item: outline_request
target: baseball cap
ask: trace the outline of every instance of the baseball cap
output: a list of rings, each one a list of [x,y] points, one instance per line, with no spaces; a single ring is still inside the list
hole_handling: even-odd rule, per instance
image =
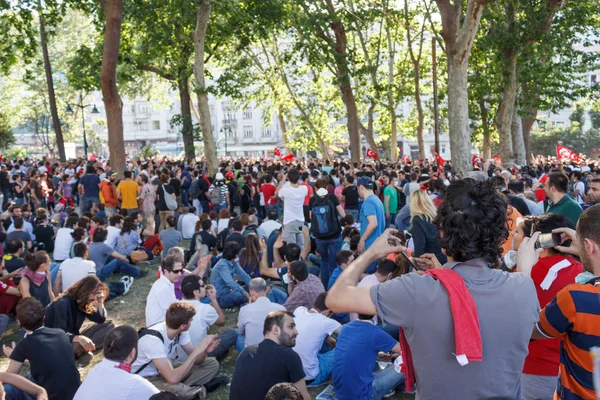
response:
[[[361,185],[368,189],[372,190],[374,187],[374,182],[370,177],[366,176],[363,176],[359,178],[357,184],[359,186]]]
[[[234,176],[233,172],[230,171],[225,174],[226,177],[231,179],[231,178],[235,177]]]

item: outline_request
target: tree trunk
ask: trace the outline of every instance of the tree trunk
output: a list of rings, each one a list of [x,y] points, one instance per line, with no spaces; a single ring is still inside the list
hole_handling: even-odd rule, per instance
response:
[[[515,51],[508,48],[505,52],[503,69],[504,83],[503,96],[502,101],[499,107],[496,122],[498,128],[501,157],[504,164],[510,164],[514,162],[515,158],[513,143],[511,138],[512,132],[513,114],[514,116],[517,91],[517,55]]]
[[[483,147],[482,156],[484,160],[488,160],[492,157],[491,150],[491,133],[489,125],[488,116],[488,112],[483,99],[480,99],[479,103],[481,119],[482,119],[483,137],[484,135],[483,142]]]
[[[350,140],[351,160],[354,163],[360,163],[362,155],[362,147],[360,139],[358,112],[354,95],[348,78],[347,82],[340,84],[339,87],[343,101],[346,107],[347,115],[347,126]]]
[[[203,134],[204,150],[207,161],[209,173],[212,175],[216,173],[218,169],[218,161],[214,138],[213,137],[208,100],[208,95],[206,91],[205,76],[205,60],[204,62],[206,33],[211,11],[211,0],[199,0],[197,14],[197,23],[194,38],[195,54],[194,71],[197,89],[198,104],[198,108],[200,116],[200,122]]]
[[[181,113],[183,126],[181,131],[184,144],[185,159],[190,162],[195,156],[194,139],[194,135],[191,111],[190,102],[191,98],[189,90],[188,76],[180,76],[178,79],[178,88],[181,106]]]
[[[378,146],[377,145],[374,138],[374,110],[376,106],[376,102],[372,102],[369,107],[367,112],[368,124],[367,129],[363,129],[363,133],[366,139],[369,146],[373,151],[377,151]]]
[[[105,106],[107,121],[109,150],[111,167],[122,176],[126,166],[124,141],[123,136],[122,102],[118,92],[116,81],[116,74],[119,52],[121,31],[123,4],[123,0],[106,0],[103,4],[104,13],[106,20],[104,43],[102,60],[101,77],[101,84],[103,99]]]
[[[527,156],[531,155],[532,150],[531,147],[531,131],[534,124],[536,120],[538,111],[537,109],[532,109],[534,110],[529,110],[530,116],[522,118],[523,142],[524,140],[525,151]]]
[[[450,145],[453,169],[457,172],[467,172],[472,170],[468,102],[468,92],[467,83],[469,55],[480,24],[481,17],[487,0],[469,0],[464,18],[463,19],[461,6],[465,2],[461,1],[452,3],[448,0],[435,0],[439,8],[442,21],[442,36],[446,45],[446,50],[448,61],[448,110]]]
[[[394,62],[395,49],[394,49],[388,22],[386,24],[386,28],[388,47],[388,99],[388,109],[390,114],[391,128],[390,148],[391,160],[395,162],[398,158],[397,133],[397,125],[396,106],[393,93],[394,77]]]
[[[66,161],[66,157],[63,134],[62,133],[62,129],[58,115],[53,79],[51,63],[48,50],[47,40],[47,36],[45,28],[45,21],[40,9],[39,15],[40,31],[40,41],[43,54],[44,66],[47,84],[49,99],[50,111],[53,123],[59,155],[60,161]]]
[[[288,141],[286,136],[287,130],[284,114],[283,106],[279,104],[278,109],[278,119],[280,127],[282,134],[282,139],[284,148],[286,152],[286,154],[292,154],[292,149],[288,147]]]
[[[515,164],[522,166],[527,164],[527,154],[525,148],[523,137],[523,129],[521,119],[515,107],[513,114],[513,120],[511,125],[513,150],[515,155]]]
[[[414,64],[415,76],[414,80],[415,84],[415,102],[417,110],[418,121],[417,132],[417,140],[419,148],[419,154],[421,159],[425,161],[425,151],[423,134],[424,124],[424,114],[421,99],[420,86],[419,67],[418,63]],[[435,150],[439,152],[439,148]]]

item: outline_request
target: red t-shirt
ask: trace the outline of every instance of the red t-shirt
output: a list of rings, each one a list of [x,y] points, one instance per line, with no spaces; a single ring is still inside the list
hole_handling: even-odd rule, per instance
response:
[[[260,187],[260,191],[263,193],[264,197],[265,204],[266,206],[275,205],[277,200],[274,196],[275,193],[277,189],[272,183],[268,183],[261,186]]]
[[[575,277],[584,271],[582,264],[572,257],[567,257],[560,255],[540,258],[537,264],[532,268],[531,277],[534,282],[539,302],[542,309],[555,297],[560,290],[569,285],[575,283]],[[558,376],[560,361],[560,338],[553,339],[535,340],[529,343],[529,353],[525,360],[523,373],[534,375],[549,376]],[[558,271],[556,278],[547,290],[543,290],[540,285],[544,280],[550,269],[555,265],[565,259],[569,261],[572,265]]]
[[[307,187],[308,193],[304,200],[303,206],[308,206],[310,201],[310,199],[313,195],[314,191],[311,185],[307,184],[308,183],[304,183],[301,185]]]

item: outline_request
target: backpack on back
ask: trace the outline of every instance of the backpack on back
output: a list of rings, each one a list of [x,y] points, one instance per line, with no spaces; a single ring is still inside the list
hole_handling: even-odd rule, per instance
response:
[[[191,183],[191,185],[189,191],[189,195],[194,199],[198,199],[201,193],[199,179],[200,178],[196,179]]]
[[[311,232],[315,238],[319,239],[331,236],[340,231],[340,227],[335,206],[329,199],[328,196],[322,197],[317,195],[313,198],[315,199],[314,204],[311,209],[312,214],[311,221]]]
[[[160,332],[155,330],[143,327],[138,330],[138,341],[143,337],[147,335],[153,336],[161,340],[161,341],[164,345],[164,338]],[[150,361],[143,365],[134,372],[132,373],[134,374],[138,374],[147,367],[151,362],[152,364],[152,360],[150,360]]]
[[[257,232],[258,226],[256,225],[249,225],[242,233],[244,237],[248,236],[248,235],[253,233],[258,235]]]
[[[217,186],[215,185],[214,189],[210,194],[210,200],[213,205],[216,205],[221,204],[221,196],[222,186]]]

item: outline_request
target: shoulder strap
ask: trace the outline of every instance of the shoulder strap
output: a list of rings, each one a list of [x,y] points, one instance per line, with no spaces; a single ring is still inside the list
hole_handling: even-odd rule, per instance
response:
[[[162,343],[164,343],[164,339],[161,333],[158,331],[152,329],[146,328],[141,328],[138,332],[138,339],[140,339],[144,336],[149,335],[153,336],[161,340]],[[150,360],[135,371],[134,374],[138,374],[142,371],[152,363],[152,360]]]

